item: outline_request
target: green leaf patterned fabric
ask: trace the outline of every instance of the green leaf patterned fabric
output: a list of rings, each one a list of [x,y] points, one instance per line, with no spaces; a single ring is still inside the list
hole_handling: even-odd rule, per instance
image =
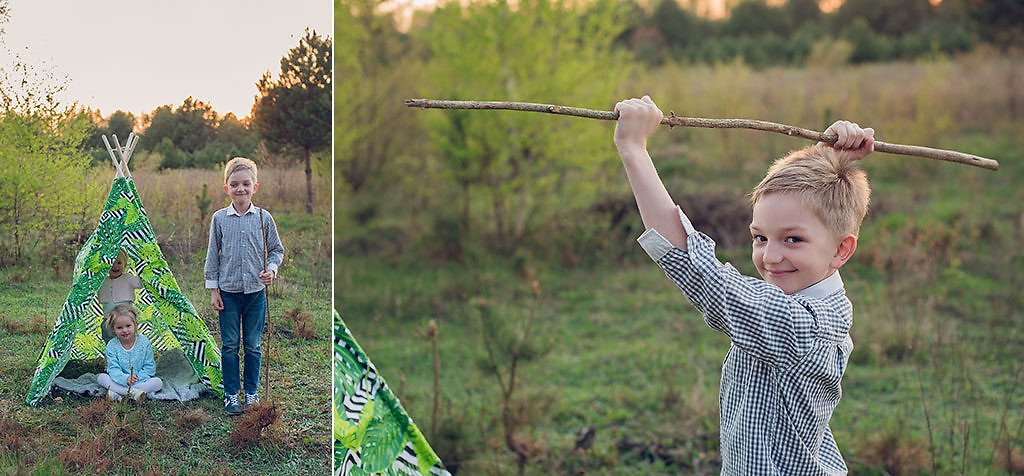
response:
[[[204,323],[178,286],[160,250],[151,226],[132,179],[128,177],[119,177],[114,180],[98,225],[77,256],[67,299],[39,356],[37,367],[26,400],[27,405],[34,406],[49,392],[53,380],[71,359],[104,358],[105,346],[100,332],[103,316],[102,305],[96,295],[119,251],[123,249],[128,258],[125,269],[134,271],[143,282],[143,289],[136,291],[135,307],[139,312],[139,332],[147,336],[154,348],[160,350],[181,349],[201,382],[219,396],[223,396],[220,350]]]
[[[422,476],[428,475],[450,476],[418,428],[408,415],[349,331],[340,315],[334,311],[333,375],[334,403],[334,453],[336,476],[389,475]]]

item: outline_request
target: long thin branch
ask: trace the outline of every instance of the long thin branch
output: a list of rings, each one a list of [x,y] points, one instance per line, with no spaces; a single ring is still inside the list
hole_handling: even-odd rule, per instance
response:
[[[614,112],[556,105],[519,102],[481,101],[460,101],[417,99],[405,99],[405,106],[412,107],[446,109],[465,109],[508,110],[547,113],[605,120],[618,120],[618,113]],[[713,119],[676,116],[672,113],[661,120],[663,124],[672,127],[676,126],[714,128],[742,128],[774,132],[821,142],[833,143],[839,138],[834,134],[828,134],[788,125],[759,120],[741,119]],[[1000,164],[995,160],[960,152],[912,145],[892,144],[876,140],[874,147],[876,151],[905,155],[916,156],[965,164],[996,171]]]

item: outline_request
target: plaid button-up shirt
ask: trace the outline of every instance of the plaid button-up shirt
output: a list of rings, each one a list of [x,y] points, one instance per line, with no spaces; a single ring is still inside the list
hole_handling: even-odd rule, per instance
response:
[[[719,262],[715,257],[713,240],[695,229],[680,209],[680,217],[687,234],[687,250],[676,248],[652,228],[637,239],[648,254],[682,290],[703,315],[706,323],[729,337],[732,343],[723,364],[720,391],[720,433],[724,475],[840,475],[848,472],[829,427],[830,417],[841,396],[840,382],[853,346],[849,333],[852,322],[852,307],[837,271],[825,279],[797,293],[787,295],[778,287],[761,280],[742,275],[730,265]]]
[[[265,288],[258,275],[263,269],[264,236],[261,231],[260,214],[262,214],[265,230],[268,270],[276,271],[282,262],[284,253],[274,220],[269,212],[251,205],[245,213],[239,215],[231,205],[214,213],[211,223],[208,249],[204,270],[206,289],[219,289],[226,292],[251,294]]]

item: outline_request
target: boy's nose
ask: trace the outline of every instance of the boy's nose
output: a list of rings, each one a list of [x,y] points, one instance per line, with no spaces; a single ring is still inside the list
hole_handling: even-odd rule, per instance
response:
[[[778,263],[782,261],[783,257],[782,253],[778,252],[777,247],[769,243],[765,248],[763,259],[766,263]]]

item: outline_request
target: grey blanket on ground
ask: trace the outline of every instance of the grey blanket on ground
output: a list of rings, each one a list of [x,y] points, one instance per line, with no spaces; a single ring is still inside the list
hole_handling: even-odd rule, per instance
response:
[[[205,390],[189,363],[179,348],[162,353],[156,362],[156,376],[162,380],[163,385],[160,391],[147,395],[149,399],[187,401],[195,399]],[[59,376],[53,379],[53,386],[77,394],[89,396],[105,396],[108,391],[96,382],[96,374],[86,373],[74,379],[67,379]]]

